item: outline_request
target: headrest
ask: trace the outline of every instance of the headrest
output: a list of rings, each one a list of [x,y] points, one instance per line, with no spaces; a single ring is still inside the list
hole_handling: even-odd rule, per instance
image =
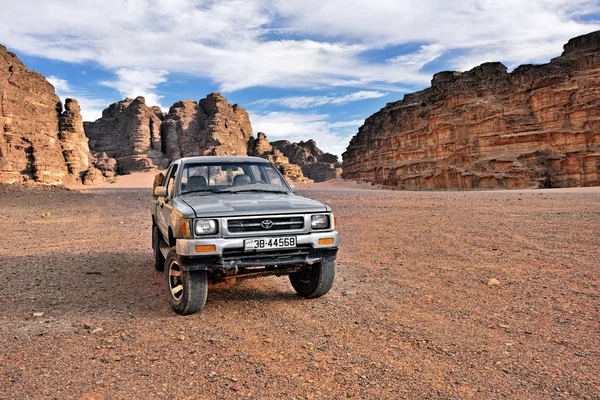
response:
[[[233,186],[244,185],[250,184],[251,183],[251,179],[250,176],[243,174],[239,175],[236,175],[234,178],[233,182]]]
[[[208,187],[206,179],[202,176],[192,176],[188,178],[188,181],[186,185],[186,191],[194,191],[206,189]]]

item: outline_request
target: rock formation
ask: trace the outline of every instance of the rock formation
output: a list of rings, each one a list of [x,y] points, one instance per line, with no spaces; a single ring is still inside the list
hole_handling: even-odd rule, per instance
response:
[[[73,99],[65,99],[65,110],[59,117],[59,133],[58,137],[62,144],[63,154],[69,173],[77,177],[81,177],[84,172],[90,167],[91,161],[90,152],[88,144],[88,140],[84,132],[83,123],[78,102]]]
[[[174,104],[165,117],[161,130],[165,145],[163,149],[169,160],[190,156],[215,155],[247,155],[248,142],[252,135],[252,130],[248,114],[245,110],[237,105],[229,105],[224,97],[218,93],[212,93],[197,103],[193,101],[181,101]]]
[[[271,143],[267,140],[267,136],[262,132],[258,132],[256,139],[252,138],[250,139],[248,149],[248,155],[265,158],[270,161],[279,168],[288,181],[295,183],[312,183],[313,180],[306,178],[303,173],[302,169],[299,165],[291,164],[288,158],[284,156],[282,152],[277,148],[273,147]]]
[[[286,140],[281,140],[270,143],[277,149],[278,149],[288,158],[290,163],[300,165],[304,175],[313,180],[319,182],[337,178],[341,175],[341,166],[339,162],[338,157],[330,153],[325,153],[318,148],[314,140],[302,141],[298,143],[292,143]]]
[[[5,183],[22,182],[30,180],[50,184],[60,184],[81,179],[82,173],[88,169],[91,159],[82,125],[78,102],[68,99],[65,105],[66,110],[62,114],[62,105],[51,84],[41,75],[28,69],[16,56],[0,44],[0,182]]]
[[[89,139],[89,144],[92,151],[100,153],[106,153],[107,157],[116,159],[118,174],[125,174],[135,171],[144,171],[161,164],[163,157],[161,135],[162,111],[157,107],[147,107],[144,98],[140,96],[135,99],[128,98],[120,102],[112,104],[102,112],[102,117],[94,122],[84,122],[85,133]]]
[[[190,100],[176,102],[165,116],[158,107],[147,107],[143,97],[129,98],[111,105],[103,111],[102,117],[94,122],[86,122],[84,126],[92,151],[105,154],[97,158],[107,161],[97,167],[105,174],[105,163],[112,164],[110,159],[115,158],[117,174],[125,174],[136,171],[144,171],[159,167],[165,168],[170,162],[181,157],[203,155],[247,155],[248,140],[252,137],[252,130],[247,112],[237,105],[230,106],[220,93],[213,93],[198,102]]]
[[[352,139],[343,157],[344,178],[367,180],[408,189],[454,189],[592,186],[600,183],[600,31],[572,39],[565,45],[563,54],[545,65],[522,65],[509,74],[502,63],[486,63],[467,72],[444,72],[434,75],[431,87],[419,92],[405,95],[402,101],[391,103],[369,118]]]

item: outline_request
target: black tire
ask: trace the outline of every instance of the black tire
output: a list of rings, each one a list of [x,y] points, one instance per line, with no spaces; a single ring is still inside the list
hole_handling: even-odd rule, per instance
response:
[[[305,268],[298,272],[290,274],[289,277],[291,283],[296,292],[301,296],[307,298],[314,298],[322,296],[329,292],[333,285],[335,276],[335,260],[323,260],[322,262],[314,264],[309,268]]]
[[[176,313],[183,315],[193,314],[202,310],[206,302],[208,284],[206,271],[184,271],[180,268],[175,248],[172,248],[167,255],[164,267],[164,273],[168,299],[171,306]]]
[[[154,224],[152,231],[152,244],[154,256],[154,266],[157,271],[164,271],[165,259],[160,249],[160,244],[162,236],[159,231],[157,226]]]

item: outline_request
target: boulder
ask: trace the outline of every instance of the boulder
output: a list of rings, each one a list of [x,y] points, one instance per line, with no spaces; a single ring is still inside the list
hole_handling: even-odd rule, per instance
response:
[[[100,170],[94,167],[90,167],[84,174],[82,179],[82,183],[85,185],[93,185],[100,184],[106,182],[106,180],[104,176]]]

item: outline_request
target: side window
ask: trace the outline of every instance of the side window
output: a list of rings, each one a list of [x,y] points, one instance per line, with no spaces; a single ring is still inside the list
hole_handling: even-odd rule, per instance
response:
[[[265,168],[265,171],[268,177],[271,184],[280,185],[284,186],[283,185],[283,181],[282,183],[281,178],[277,172],[272,168]]]
[[[167,191],[167,195],[168,197],[172,197],[174,189],[175,181],[175,177],[177,170],[178,165],[174,165],[171,170],[167,178],[167,185],[166,183]]]

